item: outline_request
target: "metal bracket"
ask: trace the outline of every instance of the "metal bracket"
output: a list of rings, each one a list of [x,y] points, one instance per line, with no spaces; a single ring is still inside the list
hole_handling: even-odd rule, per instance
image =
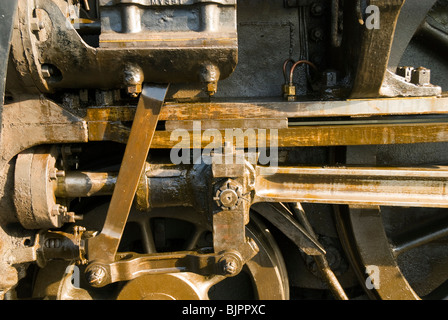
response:
[[[245,227],[249,220],[249,214],[251,199],[251,192],[253,183],[251,181],[252,166],[249,165],[243,153],[234,151],[229,154],[216,154],[212,155],[213,196],[211,200],[213,227],[213,242],[215,253],[225,252],[230,250],[236,253],[239,261],[238,265],[243,265],[257,254],[259,249],[253,240],[245,237]],[[230,264],[228,267],[233,270],[233,268]]]

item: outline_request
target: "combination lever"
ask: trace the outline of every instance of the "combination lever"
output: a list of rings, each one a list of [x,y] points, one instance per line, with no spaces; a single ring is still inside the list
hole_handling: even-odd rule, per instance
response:
[[[104,263],[114,263],[118,248],[128,217],[138,185],[140,177],[145,165],[150,147],[157,125],[160,112],[164,102],[169,85],[151,85],[145,84],[141,93],[122,162],[104,225],[99,235],[88,240],[87,247],[87,252],[89,261],[100,261]]]

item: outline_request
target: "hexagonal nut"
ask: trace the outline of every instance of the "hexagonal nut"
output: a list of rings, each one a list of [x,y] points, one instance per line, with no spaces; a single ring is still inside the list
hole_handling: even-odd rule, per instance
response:
[[[67,211],[63,213],[62,218],[62,222],[67,223],[72,223],[76,222],[75,213],[73,212],[67,212]]]
[[[242,269],[242,262],[238,255],[231,253],[226,253],[218,262],[221,268],[222,273],[230,277],[237,276],[235,275],[239,274]]]
[[[129,85],[127,88],[127,93],[134,97],[138,96],[142,91],[142,84],[138,84],[134,85]]]
[[[398,68],[396,74],[404,78],[406,80],[404,81],[410,82],[411,80],[412,75],[414,68],[414,67],[407,66],[403,66]]]
[[[209,82],[207,83],[206,84],[206,89],[205,89],[208,95],[212,96],[213,95],[217,92],[217,82]]]
[[[290,95],[289,94],[286,98],[287,101],[289,102],[293,102],[297,100],[296,96]]]
[[[36,18],[32,18],[30,21],[30,27],[32,31],[38,31],[44,28],[45,26],[43,22]]]
[[[412,75],[411,80],[412,83],[418,85],[426,85],[430,84],[431,73],[430,69],[427,69],[423,67],[420,67],[412,71]]]
[[[282,88],[284,96],[286,97],[289,96],[295,96],[296,94],[296,87],[294,85],[290,84],[284,84]]]
[[[51,214],[52,216],[65,215],[67,212],[67,207],[63,206],[59,204],[55,204],[52,208],[51,210]]]

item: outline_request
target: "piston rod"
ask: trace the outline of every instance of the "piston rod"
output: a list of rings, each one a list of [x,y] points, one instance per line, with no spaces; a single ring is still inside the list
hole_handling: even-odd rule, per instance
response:
[[[448,167],[435,166],[422,168],[338,167],[256,167],[253,203],[260,202],[298,202],[361,205],[403,206],[420,207],[448,207]],[[165,165],[160,167],[157,175],[144,173],[146,183],[139,183],[136,200],[141,203],[151,203],[151,207],[180,206],[192,206],[196,203],[201,203],[201,198],[206,188],[207,181],[203,181],[203,188],[199,189],[191,181],[207,180],[202,175],[203,171],[189,170],[184,166]],[[65,177],[60,178],[55,196],[81,197],[97,195],[112,194],[113,189],[116,182],[116,173],[67,172]]]
[[[135,197],[137,208],[144,211],[154,207],[195,206],[193,193],[200,193],[201,184],[190,185],[189,181],[197,171],[197,167],[193,171],[193,167],[168,165],[162,164],[152,164],[146,163],[145,168],[139,180]],[[54,193],[57,198],[82,198],[96,196],[105,196],[112,195],[114,191],[118,176],[118,172],[99,172],[77,171],[69,171],[58,177],[57,186]]]
[[[420,207],[448,207],[448,167],[431,166],[433,167],[416,168],[348,167],[258,167],[256,172],[255,193],[254,202],[300,202],[338,204]]]

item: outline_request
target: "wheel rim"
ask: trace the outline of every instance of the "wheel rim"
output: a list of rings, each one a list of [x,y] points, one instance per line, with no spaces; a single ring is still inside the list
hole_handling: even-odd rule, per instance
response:
[[[435,299],[448,297],[447,283],[448,272],[435,274],[431,268],[438,264],[440,269],[446,270],[448,261],[448,252],[441,252],[438,247],[445,247],[448,239],[448,220],[446,216],[446,209],[428,208],[374,207],[334,206],[336,224],[340,239],[346,253],[347,257],[368,297],[375,299],[401,300]],[[346,161],[350,163],[355,160],[357,164],[371,165],[392,166],[396,163],[408,163],[415,166],[415,160],[408,154],[416,152],[425,154],[425,148],[408,150],[404,146],[402,151],[386,147],[382,149],[368,147],[359,149],[347,150],[346,155]],[[428,156],[423,158],[428,164],[439,159]],[[361,157],[351,157],[361,152],[365,156]],[[377,285],[371,282],[373,278],[378,281]],[[408,159],[401,159],[403,154],[407,155]],[[426,270],[422,267],[424,263],[428,264]],[[429,148],[426,153],[430,155]]]
[[[337,212],[337,222],[341,241],[345,250],[348,254],[350,262],[354,268],[359,280],[369,297],[377,299],[406,300],[413,300],[418,299],[418,295],[416,294],[403,275],[390,249],[390,245],[384,230],[381,217],[379,210],[373,209],[358,209],[352,208],[345,212]],[[381,277],[380,283],[371,283],[370,287],[367,271],[373,267],[378,269],[376,269]]]

